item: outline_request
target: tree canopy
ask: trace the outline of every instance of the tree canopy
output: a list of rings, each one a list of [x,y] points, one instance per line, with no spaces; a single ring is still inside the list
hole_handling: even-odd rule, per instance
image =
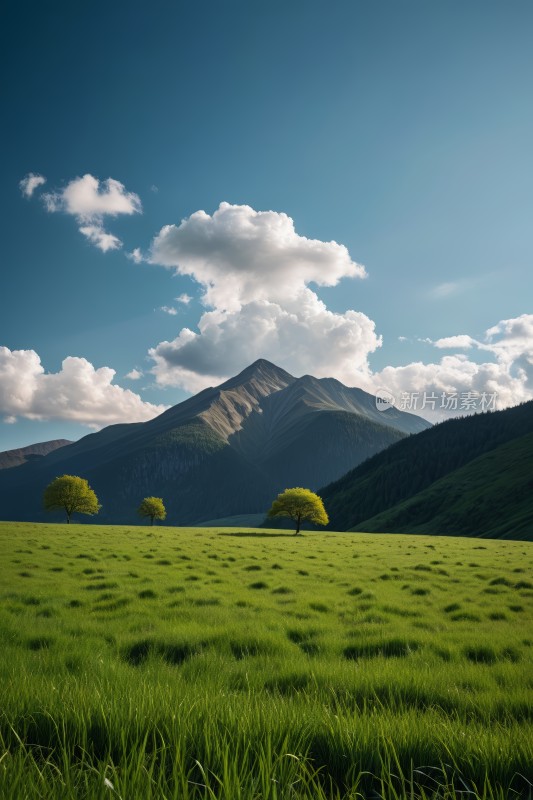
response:
[[[49,511],[53,510],[64,509],[67,516],[67,523],[69,523],[73,513],[79,513],[91,515],[97,514],[101,506],[94,491],[90,487],[87,480],[77,476],[63,475],[55,479],[46,487],[43,497],[44,508]]]
[[[151,525],[153,525],[155,519],[164,520],[166,517],[166,510],[162,498],[154,497],[145,497],[141,503],[137,511],[141,517],[149,517],[151,521]]]
[[[268,518],[277,517],[288,517],[296,523],[296,528],[295,535],[299,534],[302,520],[306,520],[314,524],[323,525],[327,525],[329,520],[321,498],[310,490],[300,487],[288,489],[279,494],[268,513]]]

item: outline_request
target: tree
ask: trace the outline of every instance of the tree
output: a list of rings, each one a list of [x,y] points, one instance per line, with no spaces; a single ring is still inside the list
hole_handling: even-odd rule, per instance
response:
[[[296,523],[296,528],[295,535],[300,534],[300,526],[303,519],[319,525],[324,525],[328,524],[329,520],[321,498],[316,494],[305,488],[297,487],[288,489],[278,495],[267,515],[269,518],[276,517],[288,517]]]
[[[139,506],[138,513],[141,517],[150,517],[151,521],[151,525],[153,525],[155,519],[164,520],[166,517],[166,512],[162,498],[154,497],[146,497]]]
[[[97,514],[101,506],[94,491],[90,487],[87,480],[76,476],[64,475],[55,479],[46,487],[43,497],[44,509],[49,510],[65,509],[67,517],[68,524],[73,513],[79,513],[91,515]]]

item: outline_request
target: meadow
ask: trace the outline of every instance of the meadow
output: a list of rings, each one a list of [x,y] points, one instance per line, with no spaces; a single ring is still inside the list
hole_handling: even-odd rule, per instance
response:
[[[225,529],[0,523],[0,798],[104,798],[176,800],[333,800],[423,798],[533,798],[533,543],[421,536],[307,532],[296,538],[290,532]]]

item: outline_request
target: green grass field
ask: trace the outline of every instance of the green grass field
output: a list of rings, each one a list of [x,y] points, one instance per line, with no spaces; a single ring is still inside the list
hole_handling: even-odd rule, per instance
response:
[[[533,769],[533,544],[521,542],[397,535],[368,535],[307,532],[298,538],[282,532],[15,523],[0,523],[0,798],[71,798],[275,800],[324,800],[328,798],[493,798],[532,797]]]

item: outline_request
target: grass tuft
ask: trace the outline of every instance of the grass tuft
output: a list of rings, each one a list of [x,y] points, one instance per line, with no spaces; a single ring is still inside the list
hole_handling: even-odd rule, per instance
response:
[[[420,649],[421,643],[412,640],[406,641],[396,638],[379,642],[354,645],[349,646],[343,650],[343,654],[346,659],[355,660],[363,658],[372,658],[378,656],[385,658],[405,658]]]

